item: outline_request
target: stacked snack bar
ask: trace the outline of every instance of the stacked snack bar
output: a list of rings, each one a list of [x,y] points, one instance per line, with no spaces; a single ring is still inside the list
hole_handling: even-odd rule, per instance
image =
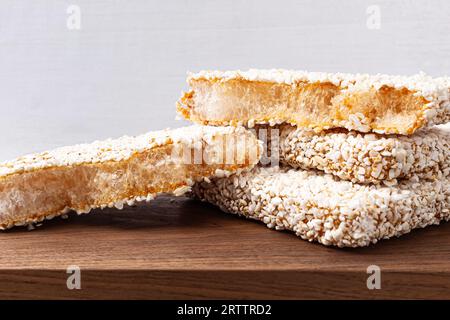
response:
[[[281,165],[268,167],[260,166],[247,173],[195,184],[193,191],[195,196],[219,206],[226,211],[262,221],[270,228],[293,231],[303,239],[341,247],[365,246],[383,239],[401,235],[415,229],[450,219],[450,130],[439,125],[450,121],[450,78],[432,78],[423,74],[410,77],[315,73],[275,70],[251,70],[246,72],[201,72],[190,76],[188,81],[192,90],[184,95],[178,105],[179,112],[194,122],[216,125],[241,125],[279,132],[277,144]]]

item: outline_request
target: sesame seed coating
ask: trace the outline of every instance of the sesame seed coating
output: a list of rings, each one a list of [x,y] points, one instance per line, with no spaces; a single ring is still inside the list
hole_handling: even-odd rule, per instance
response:
[[[450,171],[450,129],[437,127],[426,130],[421,130],[410,136],[394,135],[367,134],[353,131],[339,130],[331,130],[318,133],[311,130],[303,129],[290,126],[279,126],[279,140],[280,161],[295,168],[308,169],[317,169],[334,175],[344,180],[360,183],[370,183],[392,185],[397,184],[397,179],[407,179],[415,175],[422,179],[440,179]]]
[[[39,169],[77,165],[85,163],[99,163],[109,161],[120,161],[130,158],[134,154],[168,144],[182,144],[188,147],[193,147],[201,141],[211,143],[213,138],[229,134],[244,134],[246,130],[242,127],[220,127],[192,125],[186,127],[149,132],[138,136],[124,136],[119,138],[96,141],[89,143],[63,147],[40,153],[26,155],[10,161],[0,162],[0,178],[13,174],[27,172]]]
[[[193,196],[216,205],[225,211],[264,222],[269,228],[292,231],[302,239],[340,247],[355,247],[364,246],[407,233],[413,229],[435,224],[439,224],[441,220],[449,221],[450,217],[450,187],[448,175],[432,181],[422,181],[415,175],[395,186],[371,185],[363,185],[341,180],[332,175],[314,171],[299,170],[282,167],[257,167],[249,172],[220,179],[212,179],[211,183],[203,182],[194,185],[192,191]]]

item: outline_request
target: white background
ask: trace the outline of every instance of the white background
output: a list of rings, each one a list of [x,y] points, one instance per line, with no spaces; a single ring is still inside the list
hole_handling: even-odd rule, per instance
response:
[[[6,160],[26,153],[39,151],[60,146],[127,134],[133,135],[152,130],[185,125],[184,121],[175,121],[174,105],[185,85],[185,72],[211,69],[285,68],[315,71],[412,74],[422,70],[435,76],[450,75],[450,1],[402,0],[395,1],[327,0],[228,1],[224,0],[132,1],[80,0],[75,1],[15,0],[0,0],[0,102],[1,114],[0,137],[0,160]],[[66,11],[71,3],[81,8],[81,30],[69,30],[66,25],[69,15]],[[381,14],[381,29],[367,28],[367,7],[378,4]]]

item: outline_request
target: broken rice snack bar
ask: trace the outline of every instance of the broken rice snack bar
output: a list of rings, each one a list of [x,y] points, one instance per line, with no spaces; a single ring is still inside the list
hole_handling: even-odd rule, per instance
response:
[[[401,76],[331,73],[279,70],[251,70],[247,71],[203,71],[187,76],[191,90],[184,95],[177,104],[178,112],[187,119],[200,124],[221,125],[232,125],[241,124],[251,127],[255,124],[275,124],[286,123],[319,131],[332,128],[343,128],[364,132],[411,134],[418,129],[450,121],[450,77],[432,78],[423,74],[411,76]]]
[[[115,207],[121,209],[125,203],[130,205],[137,201],[150,200],[158,193],[171,193],[178,195],[185,193],[195,181],[214,176],[224,176],[250,168],[258,162],[262,146],[251,132],[243,128],[193,126],[179,129],[158,131],[134,137],[127,136],[114,140],[97,141],[93,143],[60,148],[55,150],[26,156],[0,164],[0,229],[29,224],[58,216],[72,210],[84,214],[94,208]]]

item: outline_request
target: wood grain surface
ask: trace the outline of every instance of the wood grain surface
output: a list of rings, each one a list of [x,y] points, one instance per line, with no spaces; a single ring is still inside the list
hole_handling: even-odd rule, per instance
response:
[[[67,221],[57,217],[31,232],[21,227],[0,233],[0,298],[56,298],[60,299],[93,298],[211,299],[301,299],[329,298],[334,299],[357,298],[450,298],[450,223],[414,231],[398,239],[385,240],[371,247],[354,249],[339,249],[306,242],[289,233],[269,230],[263,224],[226,214],[209,205],[184,198],[171,198],[163,196],[149,204],[126,208],[122,211],[110,209],[80,216],[72,213]],[[381,290],[369,290],[366,285],[368,265],[378,265],[381,269]],[[81,290],[69,290],[66,285],[68,265],[78,265],[81,270]]]

